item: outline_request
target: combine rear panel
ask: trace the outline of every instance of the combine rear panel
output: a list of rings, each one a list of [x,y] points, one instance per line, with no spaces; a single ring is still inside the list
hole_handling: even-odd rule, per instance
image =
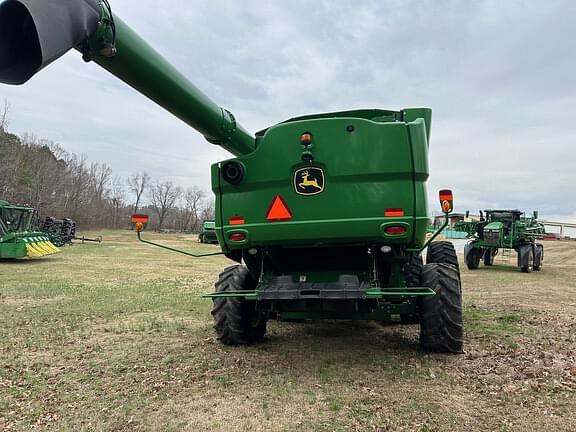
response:
[[[367,111],[336,113],[331,117],[325,114],[320,118],[309,117],[278,124],[260,134],[255,153],[212,166],[213,187],[217,200],[217,228],[220,244],[230,250],[252,246],[275,245],[309,245],[369,242],[422,245],[427,225],[425,181],[428,177],[426,124],[423,118],[408,123],[403,120],[404,112],[369,111],[373,118],[365,118]],[[245,177],[237,184],[232,184],[225,179],[224,171],[230,162],[241,164]],[[310,136],[310,143],[307,147],[301,143],[302,135]],[[404,232],[386,229],[392,226],[404,226]],[[429,111],[422,109],[423,113],[429,118]]]

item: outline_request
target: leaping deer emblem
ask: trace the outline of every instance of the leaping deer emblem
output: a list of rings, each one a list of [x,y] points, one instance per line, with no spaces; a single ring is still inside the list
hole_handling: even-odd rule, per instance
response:
[[[323,188],[318,185],[317,179],[309,179],[309,173],[307,170],[302,172],[302,182],[298,183],[298,186],[303,187],[303,188],[311,186],[321,190]]]

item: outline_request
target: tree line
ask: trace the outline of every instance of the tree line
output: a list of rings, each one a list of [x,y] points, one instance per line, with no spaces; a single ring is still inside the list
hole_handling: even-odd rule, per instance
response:
[[[42,220],[46,216],[74,219],[80,229],[107,228],[127,228],[131,213],[146,213],[150,215],[150,228],[162,230],[197,231],[203,219],[214,219],[214,203],[211,195],[196,186],[183,188],[170,181],[153,180],[146,172],[133,173],[127,180],[115,175],[110,167],[102,163],[88,161],[86,157],[69,152],[50,140],[27,134],[18,136],[9,132],[7,118],[8,107],[6,102],[0,112],[0,198],[12,203],[36,208]]]

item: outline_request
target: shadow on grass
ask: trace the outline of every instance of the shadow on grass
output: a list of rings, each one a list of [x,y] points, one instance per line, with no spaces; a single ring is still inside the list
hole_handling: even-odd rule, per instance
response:
[[[28,266],[48,264],[58,262],[62,262],[65,260],[61,257],[56,255],[54,256],[48,256],[40,258],[20,258],[16,259],[4,258],[0,259],[0,265],[4,266],[9,265]]]
[[[499,272],[502,271],[512,273],[516,273],[523,274],[517,266],[513,265],[497,264],[499,265],[486,266],[480,265],[477,269],[473,270],[468,270],[473,273],[476,272],[484,272],[495,271]]]

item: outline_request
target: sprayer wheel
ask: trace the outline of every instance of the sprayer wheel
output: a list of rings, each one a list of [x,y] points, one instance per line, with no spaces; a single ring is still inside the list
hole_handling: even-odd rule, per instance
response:
[[[457,255],[454,246],[451,242],[447,241],[437,241],[429,244],[427,250],[426,263],[438,263],[449,264],[453,265],[459,270],[459,265]]]
[[[469,270],[474,270],[478,268],[481,258],[481,253],[479,250],[475,249],[471,249],[465,258],[466,264]]]
[[[526,261],[526,265],[521,267],[521,271],[525,273],[531,273],[534,267],[533,262],[533,258],[534,256],[532,248],[530,246],[528,254],[528,257]]]
[[[214,327],[219,341],[226,345],[243,345],[255,343],[263,339],[266,331],[267,319],[261,316],[256,309],[256,302],[236,297],[214,298],[212,313],[214,320]],[[237,265],[226,268],[220,275],[215,285],[216,292],[222,292],[254,289],[256,285],[247,268],[241,265]]]
[[[436,295],[423,297],[421,305],[422,313],[420,335],[420,343],[423,349],[429,351],[451,353],[463,353],[463,325],[460,277],[458,269],[449,264],[432,263],[424,266],[422,270],[422,285],[430,288],[435,291]]]
[[[483,261],[485,266],[492,266],[494,262],[494,258],[493,249],[491,248],[486,248],[483,255]]]

